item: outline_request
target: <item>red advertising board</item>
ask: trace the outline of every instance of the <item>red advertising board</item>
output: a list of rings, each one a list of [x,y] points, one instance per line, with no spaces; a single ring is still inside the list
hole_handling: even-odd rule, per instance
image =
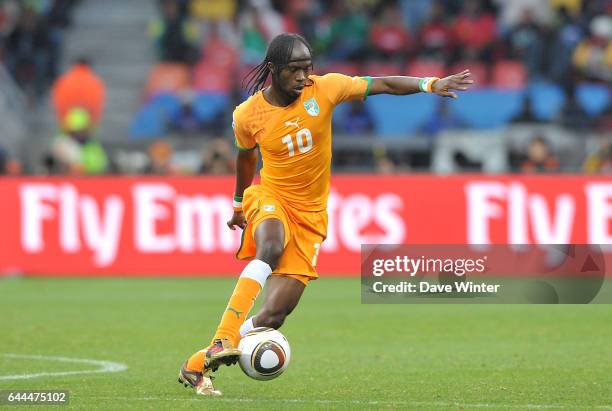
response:
[[[2,210],[0,217],[0,274],[21,273],[43,275],[103,274],[108,275],[153,275],[236,274],[244,264],[233,257],[240,241],[240,232],[229,230],[225,224],[231,213],[232,177],[151,178],[147,177],[102,177],[77,179],[59,178],[34,178],[0,179]],[[612,179],[603,177],[569,176],[397,176],[353,175],[334,177],[328,206],[329,220],[328,236],[321,250],[318,269],[321,273],[358,275],[360,266],[359,252],[361,244],[490,244],[521,243],[562,244],[567,243],[612,244]]]

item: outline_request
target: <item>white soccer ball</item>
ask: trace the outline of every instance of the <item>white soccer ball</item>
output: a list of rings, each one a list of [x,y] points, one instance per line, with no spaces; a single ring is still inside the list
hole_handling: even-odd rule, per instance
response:
[[[239,362],[240,367],[246,375],[257,380],[270,380],[275,378],[282,374],[289,364],[291,353],[290,347],[288,341],[284,335],[278,331],[271,328],[259,327],[252,330],[243,337],[240,342],[238,347],[241,351]]]

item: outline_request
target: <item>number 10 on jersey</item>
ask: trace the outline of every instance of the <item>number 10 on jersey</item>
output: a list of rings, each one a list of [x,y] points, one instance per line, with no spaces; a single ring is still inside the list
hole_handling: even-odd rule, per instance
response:
[[[306,128],[301,129],[296,133],[295,138],[299,152],[301,153],[305,153],[311,150],[313,142],[312,141],[312,136],[310,130]],[[289,157],[295,156],[295,146],[293,141],[293,137],[290,133],[281,139],[283,143],[287,144]]]

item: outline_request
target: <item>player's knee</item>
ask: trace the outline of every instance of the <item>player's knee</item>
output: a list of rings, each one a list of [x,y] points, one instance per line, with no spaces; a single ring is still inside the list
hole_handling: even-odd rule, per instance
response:
[[[261,312],[257,317],[257,327],[266,327],[275,329],[279,329],[283,324],[286,317],[286,313],[278,312],[273,313]]]
[[[257,259],[261,260],[267,263],[273,269],[275,268],[284,250],[283,243],[279,241],[266,241],[262,246],[258,246],[257,255]]]

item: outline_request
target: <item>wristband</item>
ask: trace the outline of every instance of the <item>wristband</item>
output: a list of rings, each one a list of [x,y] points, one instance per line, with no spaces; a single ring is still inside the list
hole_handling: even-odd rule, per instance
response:
[[[238,196],[235,194],[234,193],[233,200],[233,207],[234,211],[242,211],[242,196]]]
[[[439,80],[439,78],[437,77],[424,77],[419,80],[419,88],[421,92],[430,93],[432,92],[432,87],[435,82]]]

